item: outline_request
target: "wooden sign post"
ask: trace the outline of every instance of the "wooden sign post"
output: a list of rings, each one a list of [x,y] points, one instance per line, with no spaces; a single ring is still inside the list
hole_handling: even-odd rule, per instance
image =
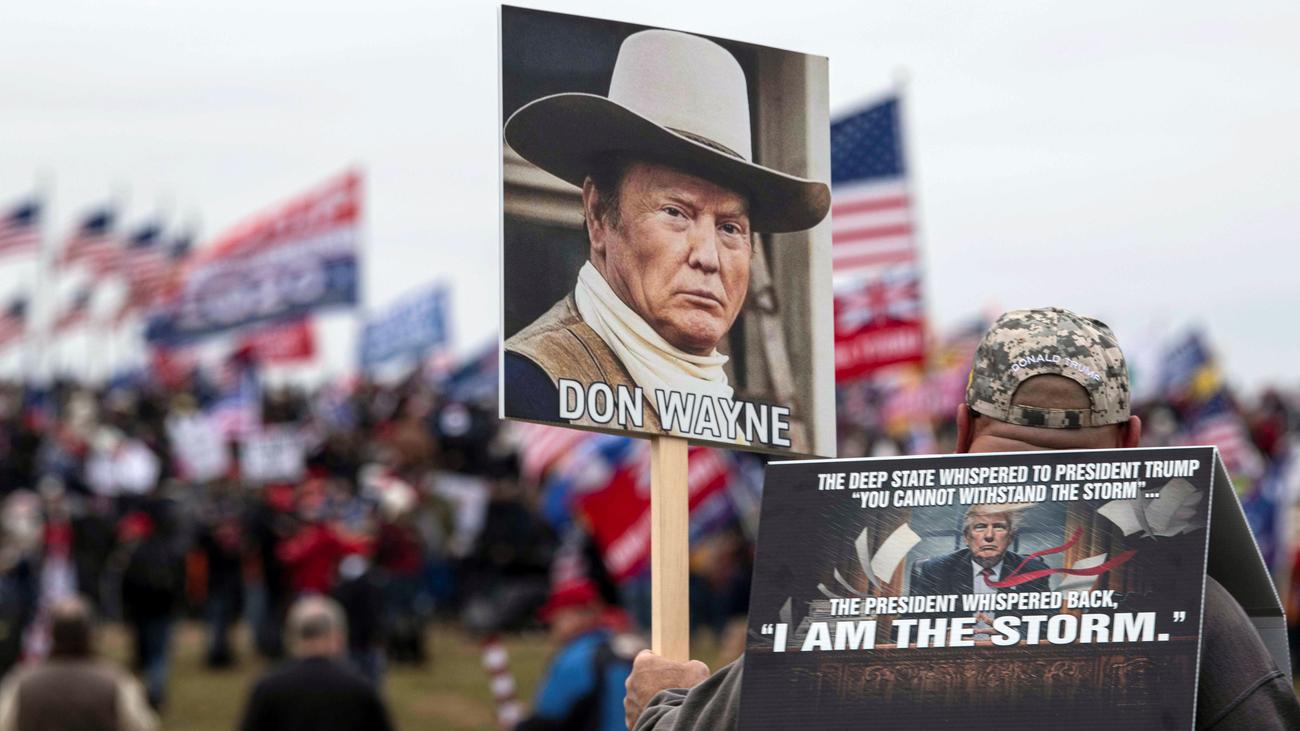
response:
[[[668,436],[651,437],[651,575],[652,586],[651,627],[651,650],[670,661],[689,661],[689,524],[688,441],[683,438]]]

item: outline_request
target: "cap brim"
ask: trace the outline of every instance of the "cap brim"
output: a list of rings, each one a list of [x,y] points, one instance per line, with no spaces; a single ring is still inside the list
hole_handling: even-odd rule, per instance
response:
[[[602,96],[578,93],[564,93],[536,99],[513,113],[505,125],[505,140],[521,157],[548,172],[580,188],[596,159],[614,152],[679,167],[744,193],[750,200],[750,225],[755,231],[775,233],[808,230],[824,220],[830,208],[830,188],[824,183],[800,178],[737,158],[672,131]]]

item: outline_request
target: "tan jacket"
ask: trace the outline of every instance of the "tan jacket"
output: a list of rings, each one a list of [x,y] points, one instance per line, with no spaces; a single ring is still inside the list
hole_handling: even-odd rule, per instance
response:
[[[571,294],[558,302],[538,319],[506,341],[504,346],[506,350],[527,358],[537,364],[557,386],[560,378],[576,380],[586,385],[601,381],[616,391],[619,385],[632,389],[638,386],[619,359],[594,330],[583,321]],[[651,394],[644,394],[644,430],[653,433],[662,432]],[[610,427],[610,424],[599,424],[589,419],[571,420],[572,425]],[[508,382],[504,388],[511,389]]]
[[[51,659],[39,665],[15,670],[0,688],[0,731],[70,731],[74,729],[117,729],[121,731],[152,731],[158,727],[158,720],[145,699],[144,689],[136,679],[109,663],[88,658],[80,660]]]

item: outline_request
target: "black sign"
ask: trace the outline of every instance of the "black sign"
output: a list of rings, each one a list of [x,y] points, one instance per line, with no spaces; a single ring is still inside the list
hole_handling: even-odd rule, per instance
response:
[[[741,729],[1002,727],[1007,728],[1191,728],[1194,719],[1202,608],[1212,514],[1222,552],[1236,556],[1235,577],[1218,578],[1265,626],[1282,615],[1214,448],[1105,450],[772,463],[767,470],[743,683]]]

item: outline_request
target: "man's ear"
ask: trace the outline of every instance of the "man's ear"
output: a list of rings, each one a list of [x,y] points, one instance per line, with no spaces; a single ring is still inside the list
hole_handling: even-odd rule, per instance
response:
[[[605,227],[604,222],[596,212],[600,194],[597,190],[591,178],[587,177],[583,182],[582,191],[582,199],[585,222],[590,242],[590,248],[593,255],[603,257],[605,252]]]
[[[1136,448],[1139,444],[1141,437],[1142,425],[1140,418],[1135,415],[1131,415],[1127,423],[1123,424],[1121,430],[1121,448]]]
[[[957,429],[957,440],[955,453],[969,453],[974,434],[973,414],[967,405],[963,403],[958,406],[956,415]]]

